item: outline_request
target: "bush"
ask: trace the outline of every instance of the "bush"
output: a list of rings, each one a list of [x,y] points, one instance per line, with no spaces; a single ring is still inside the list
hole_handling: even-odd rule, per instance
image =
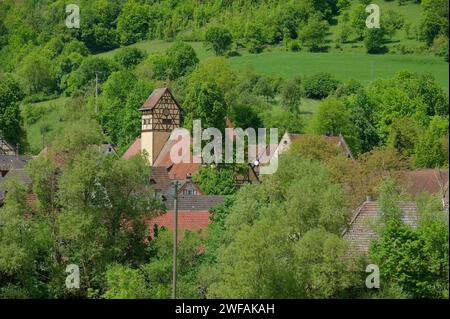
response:
[[[398,49],[401,54],[412,54],[414,52],[413,49],[405,45],[399,45]]]
[[[25,122],[27,125],[31,125],[35,123],[46,114],[50,112],[53,107],[52,105],[48,105],[42,104],[44,105],[36,104],[38,105],[27,104],[23,109],[23,114]]]
[[[120,49],[114,56],[114,60],[121,66],[127,69],[131,68],[137,65],[138,64],[145,58],[146,54],[147,53],[142,50],[137,48],[131,48],[127,47]]]
[[[184,42],[175,42],[166,52],[169,68],[168,72],[171,79],[175,79],[179,77],[187,74],[195,68],[199,61],[195,51],[192,46]]]
[[[432,49],[433,51],[437,56],[446,57],[446,61],[448,61],[448,48],[449,42],[448,38],[444,35],[440,35],[436,37],[433,42]]]
[[[96,74],[98,75],[98,79],[99,83],[104,82],[115,68],[114,64],[108,59],[97,57],[92,56],[83,60],[79,68],[75,71],[71,73],[67,81],[67,93],[72,94],[76,93],[78,91],[83,91],[89,83],[94,83],[96,78]]]
[[[232,41],[232,36],[229,30],[225,28],[219,27],[210,27],[205,34],[205,41],[210,47],[216,55],[222,55],[231,48]]]
[[[304,91],[306,96],[310,98],[314,98],[319,99],[324,98],[331,94],[338,86],[340,82],[332,75],[328,73],[321,72],[311,76],[305,78],[304,83]]]
[[[368,54],[384,53],[387,51],[386,47],[384,45],[384,33],[383,29],[379,28],[373,28],[368,30],[367,35],[365,39],[365,43],[366,49]]]
[[[290,51],[297,52],[301,50],[301,45],[299,40],[294,40],[290,41],[288,46]]]

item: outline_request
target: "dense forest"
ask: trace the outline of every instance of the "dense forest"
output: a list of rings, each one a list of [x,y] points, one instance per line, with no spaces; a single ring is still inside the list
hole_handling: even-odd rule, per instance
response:
[[[112,143],[122,155],[141,133],[139,108],[155,87],[169,86],[182,107],[183,126],[190,129],[193,119],[201,119],[205,127],[225,128],[225,116],[238,128],[274,127],[283,132],[307,134],[307,143],[293,145],[289,153],[281,157],[277,173],[262,180],[262,184],[237,187],[234,183],[236,167],[204,167],[192,178],[206,194],[227,195],[224,203],[215,208],[205,234],[186,232],[179,244],[179,296],[186,298],[448,298],[448,214],[442,211],[441,198],[426,195],[418,202],[420,221],[416,229],[402,224],[395,203],[408,198],[396,181],[396,172],[423,168],[449,169],[449,94],[433,73],[411,71],[408,64],[386,77],[373,77],[370,81],[342,80],[340,75],[325,70],[288,77],[281,73],[263,73],[248,65],[239,68],[232,66],[232,60],[281,52],[310,55],[336,54],[338,64],[340,51],[375,56],[429,57],[448,68],[448,0],[412,0],[382,1],[421,15],[401,15],[394,8],[382,13],[379,29],[366,29],[366,0],[171,0],[0,1],[0,137],[27,155],[42,154],[26,166],[37,201],[31,204],[26,199],[28,190],[17,181],[10,181],[0,216],[0,298],[169,298],[171,290],[172,245],[170,232],[164,229],[151,238],[144,221],[159,214],[162,203],[148,196],[150,169],[143,155],[129,160],[105,156],[91,145]],[[369,256],[349,256],[348,244],[340,237],[354,210],[369,193],[379,201],[384,216],[380,220],[380,238],[371,245]],[[382,289],[366,290],[364,270],[368,260],[381,265]],[[335,146],[324,142],[317,135],[343,135],[357,160],[343,158]],[[81,289],[66,290],[64,269],[69,262],[81,265]],[[65,6],[73,2],[80,7],[80,28],[67,28]],[[163,49],[147,50],[141,43],[164,43]]]

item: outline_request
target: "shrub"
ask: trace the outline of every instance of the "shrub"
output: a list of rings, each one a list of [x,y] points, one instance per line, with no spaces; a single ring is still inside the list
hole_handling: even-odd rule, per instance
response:
[[[146,55],[144,51],[137,48],[132,48],[127,47],[120,49],[114,56],[114,60],[121,66],[128,69],[133,67],[138,64],[143,60]]]
[[[365,39],[365,43],[366,49],[368,54],[384,53],[386,52],[386,48],[384,45],[384,33],[383,29],[379,28],[373,28],[368,30],[367,35]]]
[[[314,98],[319,99],[324,98],[331,94],[338,86],[340,82],[332,75],[328,73],[321,72],[311,76],[305,78],[304,83],[304,91],[306,96],[310,98]]]
[[[292,40],[291,42],[290,40],[288,47],[289,45],[289,50],[295,52],[297,52],[301,50],[301,45],[299,40]]]
[[[210,47],[216,55],[222,55],[231,48],[232,41],[232,36],[229,30],[225,28],[219,27],[210,27],[205,34],[205,41]]]

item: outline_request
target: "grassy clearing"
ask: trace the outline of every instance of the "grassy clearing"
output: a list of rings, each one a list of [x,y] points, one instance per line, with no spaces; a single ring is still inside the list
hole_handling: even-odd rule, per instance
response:
[[[46,106],[49,108],[48,112],[34,123],[29,125],[25,124],[25,128],[27,133],[27,139],[32,154],[38,154],[43,147],[43,137],[44,139],[44,144],[47,144],[51,142],[55,133],[63,127],[62,116],[65,103],[71,98],[67,97],[61,97],[56,99],[37,103],[32,103],[31,106]],[[41,132],[45,132],[44,137]],[[22,109],[26,106],[22,105]]]
[[[130,45],[129,47],[133,47],[141,49],[148,53],[157,52],[163,52],[169,48],[173,43],[161,40],[146,40],[141,42]],[[209,56],[213,55],[211,51],[209,51],[204,47],[202,42],[188,42],[195,50],[199,59],[201,60]],[[118,48],[107,52],[101,53],[96,56],[100,57],[105,57],[112,58],[113,56],[120,48]]]
[[[409,2],[401,6],[398,5],[397,1],[373,0],[370,2],[376,4],[380,7],[381,20],[384,12],[392,10],[403,16],[405,21],[409,26],[409,34],[407,34],[405,26],[402,30],[398,30],[394,36],[386,45],[390,51],[396,51],[395,47],[397,44],[401,44],[414,51],[420,48],[425,48],[424,43],[417,40],[415,34],[415,29],[419,26],[422,16],[423,8],[420,4]],[[327,38],[330,52],[354,52],[365,53],[364,43],[358,40],[354,34],[348,43],[341,43],[339,48],[336,47],[339,31],[341,27],[341,15],[338,18],[338,23],[331,25],[329,31]],[[351,6],[348,10],[350,11],[352,8],[361,3],[358,1],[353,1]]]
[[[442,58],[431,55],[407,55],[393,54],[371,55],[361,52],[338,52],[334,51],[325,53],[295,52],[287,52],[281,47],[270,47],[260,54],[253,54],[242,52],[242,56],[234,57],[229,59],[231,66],[235,69],[240,69],[247,66],[251,66],[258,72],[280,76],[288,79],[298,75],[302,76],[309,75],[319,72],[330,72],[343,81],[350,79],[355,79],[365,84],[375,79],[391,77],[396,71],[403,69],[420,73],[431,73],[442,87],[448,93],[449,78],[448,73],[448,64]],[[148,52],[164,52],[172,43],[158,40],[149,40],[131,45],[134,47],[138,47]],[[206,50],[201,42],[190,42],[201,61],[213,55],[211,52]],[[119,49],[100,54],[97,56],[111,57]]]
[[[448,86],[449,82],[448,73],[448,64],[441,58],[432,56],[414,55],[393,55],[389,54],[379,55],[371,55],[359,53],[313,53],[305,52],[297,53],[284,51],[280,49],[276,49],[269,52],[265,52],[256,55],[250,54],[244,54],[243,56],[230,59],[231,66],[236,69],[240,69],[249,65],[255,69],[255,71],[267,74],[277,75],[287,78],[292,78],[297,75],[306,76],[319,72],[328,72],[333,74],[340,80],[344,81],[350,79],[354,79],[359,81],[364,84],[379,78],[387,78],[393,75],[396,71],[404,69],[414,72],[423,73],[431,73],[444,90],[448,93]]]

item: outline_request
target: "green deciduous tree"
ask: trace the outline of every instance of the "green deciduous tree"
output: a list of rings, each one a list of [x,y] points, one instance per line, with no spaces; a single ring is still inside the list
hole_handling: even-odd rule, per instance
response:
[[[358,153],[360,149],[360,144],[357,134],[356,126],[352,123],[350,110],[345,107],[343,103],[334,97],[329,97],[321,102],[311,124],[312,131],[317,134],[327,135],[338,135],[342,133],[353,152]]]
[[[121,149],[127,146],[139,136],[141,116],[138,110],[152,91],[153,85],[145,80],[138,80],[134,74],[127,70],[113,72],[103,86],[103,91],[98,101],[100,111],[98,117],[100,123],[114,144]]]
[[[25,81],[28,92],[32,94],[37,93],[51,93],[55,90],[56,84],[53,73],[52,73],[50,60],[45,57],[41,53],[33,51],[23,60],[19,69],[18,68],[18,73]]]
[[[260,185],[251,185],[241,188],[229,213],[225,218],[225,234],[222,240],[224,247],[220,248],[218,262],[210,268],[218,268],[210,278],[208,297],[243,298],[310,298],[339,296],[346,287],[350,286],[349,273],[342,271],[347,265],[343,257],[346,251],[345,244],[338,236],[339,230],[345,223],[346,215],[343,205],[343,195],[338,186],[332,183],[328,172],[320,164],[302,160],[294,154],[281,159],[279,170]],[[322,189],[318,193],[314,189]]]
[[[71,123],[55,141],[51,149],[29,163],[27,171],[32,182],[32,190],[37,200],[30,205],[25,199],[25,189],[7,187],[9,197],[0,213],[4,223],[4,212],[12,212],[6,220],[7,225],[16,228],[16,236],[3,236],[4,227],[0,227],[0,245],[21,247],[16,256],[21,258],[20,268],[10,269],[4,268],[0,270],[9,272],[13,275],[7,278],[3,276],[0,282],[0,290],[7,289],[11,293],[11,283],[25,290],[28,297],[40,298],[87,297],[92,291],[104,294],[104,275],[108,265],[115,263],[126,265],[133,265],[145,263],[151,254],[148,244],[148,231],[146,221],[162,210],[162,206],[158,199],[148,196],[150,189],[149,181],[150,171],[148,164],[142,156],[136,156],[129,160],[123,160],[114,155],[104,153],[98,145],[105,137],[96,123],[84,120]],[[64,281],[66,277],[65,266],[73,263],[80,267],[80,290],[65,290]],[[21,272],[26,268],[27,282],[18,280]],[[2,253],[9,251],[2,248]]]
[[[364,41],[367,53],[372,54],[380,53],[384,53],[386,51],[386,47],[384,45],[384,39],[385,31],[381,28],[372,28],[367,31],[367,35]]]
[[[292,80],[286,82],[282,87],[281,93],[282,97],[283,106],[288,110],[293,113],[299,113],[299,106],[301,101],[301,97],[303,92],[301,84],[301,80],[298,76]]]
[[[19,145],[19,150],[23,151],[24,147],[24,139],[25,135],[21,126],[22,124],[22,119],[19,106],[19,102],[24,96],[24,94],[20,87],[19,83],[10,75],[2,74],[0,72],[0,138],[3,138],[14,146]]]
[[[206,194],[211,195],[231,195],[236,191],[235,176],[234,167],[202,167],[193,177],[193,181],[197,183],[202,191]]]
[[[436,0],[432,1],[428,0],[427,1],[423,1],[424,13],[420,26],[421,33],[423,38],[429,47],[431,46],[435,38],[440,34],[446,35],[448,39],[449,20],[448,19],[449,9],[449,5],[448,1],[442,0]]]
[[[366,29],[366,19],[368,15],[365,11],[365,6],[361,4],[357,4],[357,5],[353,7],[350,13],[350,23],[354,31],[358,36],[361,41],[362,39]]]
[[[432,168],[437,167],[441,167],[448,164],[448,155],[446,155],[443,143],[443,138],[448,137],[449,131],[448,120],[448,116],[446,117],[434,117],[430,122],[429,126],[421,136],[417,144],[416,145],[414,162],[417,167],[428,167]]]
[[[224,132],[225,126],[225,117],[227,113],[227,106],[225,101],[223,92],[214,80],[213,81],[201,82],[192,81],[189,85],[185,100],[183,106],[187,113],[183,123],[185,127],[192,129],[193,124],[193,120],[201,120],[202,127],[207,128],[211,127],[213,128],[217,128],[222,132]]]
[[[90,86],[93,87],[95,84],[96,74],[98,78],[98,83],[103,83],[109,76],[113,72],[115,68],[114,64],[109,60],[104,58],[96,57],[91,57],[84,59],[80,66],[76,71],[71,73],[67,81],[67,93],[73,94],[85,90]]]
[[[166,52],[168,60],[168,69],[166,72],[171,79],[175,79],[181,76],[183,76],[191,72],[196,65],[198,64],[199,60],[197,56],[195,51],[192,46],[184,42],[175,42]]]
[[[121,66],[127,69],[133,68],[135,66],[141,62],[146,56],[146,52],[137,48],[130,48],[126,47],[119,50],[114,56],[114,60]]]
[[[232,42],[232,36],[230,32],[227,28],[219,27],[211,27],[206,30],[205,36],[205,41],[212,49],[216,55],[223,55],[226,51],[230,49]]]
[[[321,72],[315,74],[311,76],[305,77],[303,84],[305,94],[307,97],[319,99],[324,98],[331,94],[339,85],[339,81],[330,73]]]
[[[322,50],[325,44],[325,37],[329,26],[327,22],[323,20],[316,16],[309,18],[308,23],[299,31],[299,36],[302,42],[305,46],[309,47],[310,51],[317,51]]]
[[[417,124],[417,123],[407,118],[400,118],[393,121],[387,140],[387,145],[395,148],[404,155],[408,157],[413,155],[417,143],[421,132],[421,128]]]
[[[448,284],[449,280],[448,273],[448,224],[441,206],[437,202],[437,205],[429,205],[425,208],[428,214],[432,213],[435,217],[427,220],[420,217],[418,229],[413,229],[398,219],[391,219],[387,221],[382,229],[380,237],[369,249],[371,259],[380,266],[380,276],[385,280],[387,285],[396,286],[408,297],[417,298],[448,298]]]
[[[248,49],[250,53],[259,53],[263,51],[266,40],[263,27],[261,24],[257,23],[248,23],[245,28],[245,36],[246,46]]]
[[[133,2],[128,2],[124,5],[120,14],[117,21],[117,31],[119,35],[121,44],[126,45],[134,43],[138,41],[146,38],[149,30],[149,8],[151,8],[147,5],[132,1]]]

